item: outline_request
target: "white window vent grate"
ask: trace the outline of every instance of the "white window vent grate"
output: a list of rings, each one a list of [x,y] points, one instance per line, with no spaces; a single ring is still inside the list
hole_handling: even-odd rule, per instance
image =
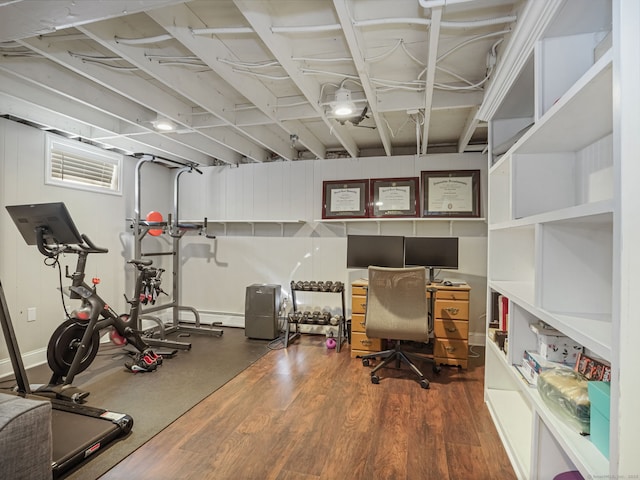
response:
[[[48,184],[56,185],[114,194],[121,194],[121,185],[122,155],[100,150],[95,147],[70,140],[48,136],[48,143],[47,147],[48,155],[46,178]]]

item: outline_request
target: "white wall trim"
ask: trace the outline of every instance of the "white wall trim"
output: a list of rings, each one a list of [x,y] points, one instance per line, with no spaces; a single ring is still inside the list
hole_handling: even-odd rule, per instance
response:
[[[25,368],[27,369],[46,363],[46,353],[47,349],[44,348],[21,354]],[[0,380],[8,379],[14,376],[14,373],[10,358],[6,358],[1,360],[0,361]]]

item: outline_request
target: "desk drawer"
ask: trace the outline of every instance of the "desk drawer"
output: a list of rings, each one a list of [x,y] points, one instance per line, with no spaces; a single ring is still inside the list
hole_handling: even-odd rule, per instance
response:
[[[457,339],[468,340],[468,321],[464,320],[452,320],[436,319],[434,323],[434,330],[435,336],[439,338]]]
[[[467,290],[461,291],[463,290],[454,290],[438,289],[436,293],[436,299],[438,300],[442,299],[443,300],[464,300],[469,301],[469,291]]]
[[[353,332],[357,332],[364,333],[365,331],[365,315],[363,314],[352,314],[351,330],[353,334]]]
[[[359,296],[353,295],[352,298],[352,313],[357,313],[364,314],[366,311],[366,303],[367,301],[366,296]]]
[[[443,300],[436,300],[435,305],[435,318],[464,320],[468,320],[469,316],[469,301]]]
[[[364,333],[352,331],[351,342],[351,348],[357,350],[362,350],[371,352],[382,351],[382,339],[378,339],[368,338]]]
[[[467,359],[468,355],[468,343],[466,340],[448,339],[436,338],[434,348],[434,357],[439,357],[451,359]]]
[[[365,286],[352,284],[352,296],[358,295],[365,296],[366,298],[367,291],[367,287]]]

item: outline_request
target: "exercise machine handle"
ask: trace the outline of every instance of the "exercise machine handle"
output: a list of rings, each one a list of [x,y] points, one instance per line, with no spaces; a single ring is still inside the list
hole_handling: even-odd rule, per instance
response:
[[[89,239],[87,235],[81,233],[81,237],[86,244],[87,244],[89,248],[85,247],[81,245],[81,246],[86,252],[91,253],[108,253],[108,249],[106,248],[98,247]]]

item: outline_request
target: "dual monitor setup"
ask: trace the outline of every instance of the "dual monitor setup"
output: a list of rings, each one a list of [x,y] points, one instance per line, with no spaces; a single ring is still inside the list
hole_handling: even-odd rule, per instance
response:
[[[347,268],[356,269],[365,269],[371,266],[401,268],[407,266],[423,266],[429,269],[429,279],[431,283],[437,282],[433,272],[438,269],[458,269],[458,253],[459,243],[457,237],[413,237],[378,235],[347,235]]]

